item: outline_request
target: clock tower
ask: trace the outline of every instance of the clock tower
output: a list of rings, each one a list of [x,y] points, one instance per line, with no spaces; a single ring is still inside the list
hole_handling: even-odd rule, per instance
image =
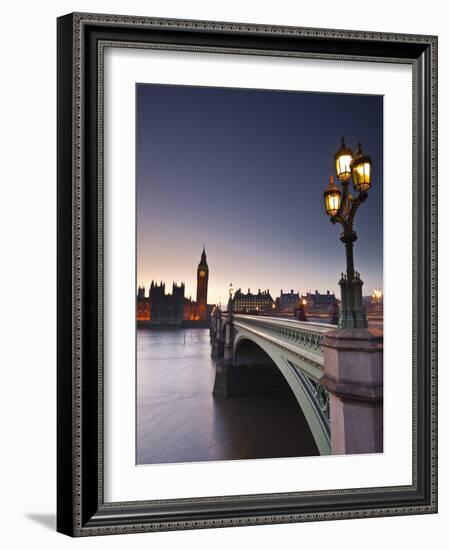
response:
[[[199,320],[206,320],[207,316],[207,297],[208,283],[209,271],[207,263],[206,256],[205,247],[203,247],[203,251],[201,257],[200,262],[197,269],[197,296],[196,300],[197,304],[197,315],[199,318]]]

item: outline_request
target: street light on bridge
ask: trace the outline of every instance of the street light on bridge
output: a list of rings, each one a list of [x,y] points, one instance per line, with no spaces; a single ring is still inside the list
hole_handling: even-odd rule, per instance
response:
[[[354,271],[353,250],[353,244],[357,239],[357,235],[353,228],[355,215],[359,207],[366,199],[371,185],[372,161],[370,157],[364,154],[359,142],[355,156],[351,149],[347,147],[342,137],[341,146],[335,155],[335,165],[337,178],[340,180],[342,189],[334,182],[334,177],[330,176],[329,184],[324,193],[325,209],[333,224],[338,223],[344,228],[339,239],[345,244],[346,254],[346,274],[342,274],[339,284],[341,289],[341,307],[339,323],[339,328],[367,328],[367,321],[362,301],[362,289],[363,283],[358,272]],[[349,187],[351,177],[354,189],[358,194],[354,197],[350,194]]]
[[[233,299],[233,295],[234,289],[233,288],[232,281],[229,286],[229,293],[228,308],[228,312],[231,316],[232,314]]]

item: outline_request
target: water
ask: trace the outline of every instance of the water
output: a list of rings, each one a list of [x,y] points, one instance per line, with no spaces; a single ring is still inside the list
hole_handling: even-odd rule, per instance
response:
[[[316,448],[299,406],[290,390],[286,393],[227,398],[212,396],[216,364],[210,356],[209,330],[205,329],[165,329],[137,330],[137,464],[188,462],[219,460],[317,455]]]

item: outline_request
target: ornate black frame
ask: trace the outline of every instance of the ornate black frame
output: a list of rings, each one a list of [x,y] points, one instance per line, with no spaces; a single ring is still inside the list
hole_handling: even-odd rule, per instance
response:
[[[77,13],[58,18],[58,450],[58,473],[57,530],[68,535],[77,536],[351,518],[437,512],[437,111],[437,38],[433,36],[411,35],[214,22],[193,21]],[[113,44],[122,47],[144,47],[268,55],[406,63],[413,66],[413,232],[413,302],[413,483],[409,486],[310,492],[132,502],[104,503],[102,469],[102,382],[102,71],[102,47]]]

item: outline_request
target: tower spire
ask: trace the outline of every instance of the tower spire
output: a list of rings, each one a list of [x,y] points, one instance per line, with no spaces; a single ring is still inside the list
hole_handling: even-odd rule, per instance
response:
[[[197,273],[197,295],[196,299],[197,315],[199,319],[203,321],[207,319],[207,295],[208,287],[209,269],[207,263],[205,247],[205,243],[203,243],[203,248],[200,262],[198,266]]]
[[[206,264],[206,258],[205,243],[203,243],[203,249],[201,257],[201,264]]]

